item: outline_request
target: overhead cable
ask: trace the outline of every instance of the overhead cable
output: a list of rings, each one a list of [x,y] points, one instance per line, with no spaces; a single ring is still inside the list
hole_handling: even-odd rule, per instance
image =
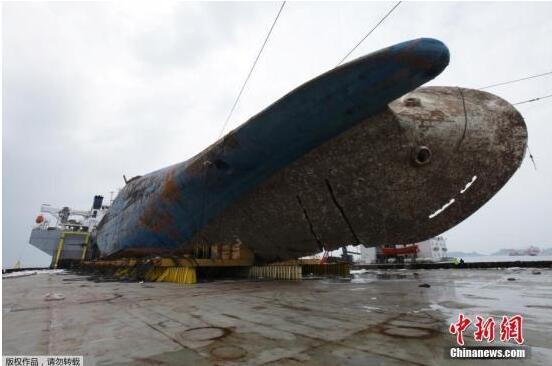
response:
[[[523,101],[517,102],[518,103],[513,103],[513,105],[518,105],[533,102],[548,98],[552,97],[552,94],[551,94],[549,95],[548,95],[531,99]]]
[[[550,75],[552,75],[552,71],[551,71],[540,74],[538,74],[525,77],[518,79],[508,81],[489,85],[478,88],[476,89],[482,90],[491,88],[495,87],[514,83],[526,80],[540,77]]]
[[[219,135],[219,139],[223,134],[225,129],[233,113],[244,90],[261,55],[277,22],[284,7],[287,1],[283,1],[273,22],[263,43],[254,61],[244,82],[225,121]]]
[[[386,14],[383,18],[381,18],[377,24],[355,45],[339,62],[336,66],[336,67],[342,64],[347,58],[349,56],[354,52],[367,37],[375,31],[392,12],[399,6],[402,1],[398,1]]]

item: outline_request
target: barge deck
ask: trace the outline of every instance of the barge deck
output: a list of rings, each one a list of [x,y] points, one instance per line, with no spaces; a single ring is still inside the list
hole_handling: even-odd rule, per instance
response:
[[[446,364],[477,365],[481,360],[450,360],[445,357],[445,350],[455,344],[448,328],[461,312],[473,318],[477,315],[498,317],[516,314],[524,316],[525,343],[531,350],[530,358],[520,361],[485,360],[488,365],[518,364],[531,365],[548,365],[552,356],[552,342],[548,334],[552,326],[552,269],[507,269],[377,270],[353,275],[351,280],[326,279],[295,281],[267,281],[239,280],[206,282],[189,285],[162,283],[107,281],[68,272],[50,272],[24,277],[3,280],[3,354],[8,355],[84,355],[85,365],[149,365],[156,364],[233,365],[237,364],[256,365],[442,365]],[[466,335],[467,346],[476,343]]]

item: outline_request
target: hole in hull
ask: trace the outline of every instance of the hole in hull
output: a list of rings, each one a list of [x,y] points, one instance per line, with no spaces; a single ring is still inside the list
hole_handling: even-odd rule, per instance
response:
[[[415,165],[420,166],[428,164],[430,162],[432,155],[431,150],[426,146],[419,146],[414,149],[413,154],[413,161]]]

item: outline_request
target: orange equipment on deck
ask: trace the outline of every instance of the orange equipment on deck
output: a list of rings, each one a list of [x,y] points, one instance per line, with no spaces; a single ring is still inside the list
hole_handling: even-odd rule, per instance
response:
[[[381,248],[384,255],[388,256],[397,255],[401,255],[414,254],[418,252],[419,250],[417,245],[413,245],[404,247],[396,248],[389,248],[385,247]]]

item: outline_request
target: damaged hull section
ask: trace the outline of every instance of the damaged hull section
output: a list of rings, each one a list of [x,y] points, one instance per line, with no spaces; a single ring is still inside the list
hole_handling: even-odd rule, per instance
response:
[[[489,200],[509,179],[521,164],[525,151],[527,135],[523,118],[509,103],[489,93],[453,87],[422,87],[389,104],[389,109],[367,119],[305,155],[261,184],[207,226],[196,239],[217,242],[244,242],[267,261],[301,256],[327,249],[336,249],[344,244],[362,244],[370,246],[419,242],[442,233],[461,222]]]
[[[488,93],[456,88],[417,88],[439,74],[449,62],[448,49],[440,42],[429,38],[402,43],[355,60],[320,76],[299,87],[190,160],[134,179],[125,186],[98,227],[96,243],[102,256],[162,253],[190,253],[195,245],[244,243],[259,260],[269,261],[293,258],[346,244],[364,244],[405,243],[424,239],[454,226],[475,211],[502,187],[518,167],[523,156],[527,137],[523,119],[508,103]]]

